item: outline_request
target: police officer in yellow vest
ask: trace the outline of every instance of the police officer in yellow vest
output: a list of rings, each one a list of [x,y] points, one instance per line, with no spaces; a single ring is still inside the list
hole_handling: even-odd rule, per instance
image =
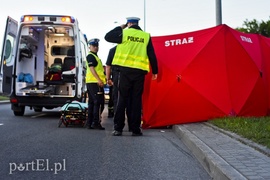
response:
[[[131,114],[131,118],[130,122],[132,134],[134,136],[139,136],[143,135],[141,129],[141,118],[142,100],[142,96],[144,85],[144,80],[145,76],[150,70],[150,64],[152,71],[152,79],[155,80],[157,79],[158,70],[157,61],[150,34],[144,31],[138,26],[139,18],[135,17],[127,17],[127,23],[117,27],[110,31],[105,35],[105,40],[114,43],[118,43],[112,64],[115,68],[116,66],[119,70],[119,77],[118,81],[119,85],[119,93],[117,105],[114,109],[115,110],[114,123],[114,127],[113,136],[121,136],[122,134],[125,123],[125,110],[127,106],[127,99],[130,98],[131,102],[130,112]],[[109,85],[110,83],[110,79],[107,79]],[[128,27],[128,29],[124,28]]]
[[[104,97],[104,85],[106,82],[105,77],[106,79],[105,74],[102,62],[100,58],[98,57],[97,53],[99,49],[99,39],[95,38],[88,41],[90,51],[87,57],[87,62],[88,64],[86,74],[86,81],[88,96],[88,120],[87,124],[89,129],[95,129],[104,130],[105,128],[101,126],[101,120],[100,118],[102,113],[104,109],[105,98]]]

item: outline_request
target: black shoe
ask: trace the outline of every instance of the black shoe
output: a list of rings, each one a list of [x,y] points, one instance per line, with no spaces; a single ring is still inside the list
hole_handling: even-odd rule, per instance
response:
[[[144,134],[141,132],[132,132],[132,136],[142,136]]]
[[[100,124],[99,130],[105,130],[105,127],[102,127]]]
[[[109,113],[108,118],[113,118],[115,116],[111,114],[110,115]]]
[[[121,136],[122,134],[122,132],[114,130],[112,134],[114,136]]]
[[[88,129],[94,129],[91,127],[91,123],[89,124],[88,122],[86,125],[87,130]]]
[[[90,129],[96,129],[100,130],[104,130],[106,129],[99,124],[94,124],[92,125],[91,125]]]

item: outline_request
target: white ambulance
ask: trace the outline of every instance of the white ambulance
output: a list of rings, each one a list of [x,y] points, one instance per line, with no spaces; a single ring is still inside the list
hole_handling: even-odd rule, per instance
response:
[[[23,116],[27,106],[37,112],[41,112],[43,108],[50,109],[63,106],[69,100],[77,100],[81,102],[85,102],[86,88],[85,82],[86,66],[86,57],[88,53],[87,40],[86,36],[80,30],[77,19],[71,16],[53,15],[23,15],[19,23],[12,18],[8,17],[5,31],[1,57],[0,74],[0,94],[10,95],[11,108],[16,116]]]

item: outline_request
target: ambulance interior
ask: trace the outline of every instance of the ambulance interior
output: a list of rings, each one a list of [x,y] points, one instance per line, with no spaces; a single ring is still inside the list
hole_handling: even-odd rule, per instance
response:
[[[17,54],[16,75],[16,95],[27,96],[75,96],[75,77],[76,69],[75,56],[74,35],[72,27],[68,26],[58,26],[44,25],[34,26],[24,25],[21,30],[19,46],[19,50]]]

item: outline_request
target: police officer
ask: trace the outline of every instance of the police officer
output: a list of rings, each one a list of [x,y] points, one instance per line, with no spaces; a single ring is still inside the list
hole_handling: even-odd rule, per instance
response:
[[[95,129],[104,130],[105,128],[101,126],[101,120],[100,118],[102,113],[104,109],[105,98],[104,97],[104,84],[106,83],[104,70],[101,59],[98,57],[97,53],[99,49],[99,39],[95,38],[88,41],[89,46],[90,50],[88,55],[87,56],[87,60],[88,64],[86,74],[86,81],[88,96],[88,128],[91,129]]]
[[[113,106],[117,107],[118,93],[119,85],[118,81],[119,75],[119,68],[117,67],[112,66],[112,62],[114,57],[117,46],[115,46],[109,50],[109,52],[106,63],[106,77],[109,81],[108,80],[108,84],[112,90],[110,98],[111,102],[111,105],[109,100],[108,106],[109,114],[108,118],[109,117],[113,117],[115,115],[112,115],[110,116],[110,110],[114,108],[111,106]],[[126,113],[129,130],[131,133],[131,125],[130,119],[131,121],[131,115],[130,110],[131,102],[129,99],[126,109]],[[116,121],[115,123],[117,123]]]
[[[140,19],[136,17],[127,17],[127,23],[117,27],[110,31],[105,35],[105,40],[114,43],[118,43],[112,64],[119,69],[119,94],[118,98],[117,107],[115,107],[114,126],[113,136],[121,136],[123,130],[125,118],[125,110],[127,106],[127,101],[130,97],[131,103],[131,107],[130,111],[131,115],[131,128],[133,136],[139,136],[143,135],[141,129],[141,118],[142,100],[142,96],[144,85],[144,80],[145,76],[150,70],[149,64],[151,65],[152,71],[152,79],[156,81],[158,70],[157,61],[152,42],[151,38],[149,33],[144,32],[138,25]],[[108,84],[109,84],[111,80],[107,78]],[[124,28],[128,27],[128,29]]]

